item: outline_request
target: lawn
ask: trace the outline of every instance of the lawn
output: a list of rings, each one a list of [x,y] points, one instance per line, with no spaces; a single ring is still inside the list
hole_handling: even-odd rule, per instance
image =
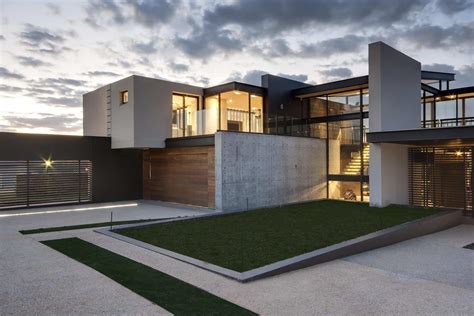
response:
[[[42,243],[92,268],[154,303],[176,315],[257,315],[248,310],[164,273],[85,241],[78,238],[67,238],[65,239],[43,241]]]
[[[113,231],[144,242],[239,272],[246,271],[364,235],[410,221],[434,214],[437,210],[394,206],[374,208],[365,203],[326,200],[274,208],[270,208],[219,216],[161,224],[145,227]]]

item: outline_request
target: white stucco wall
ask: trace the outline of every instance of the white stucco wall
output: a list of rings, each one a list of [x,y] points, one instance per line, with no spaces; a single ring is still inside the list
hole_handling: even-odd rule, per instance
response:
[[[381,42],[377,42],[369,45],[369,78],[370,100],[370,132],[415,129],[420,127],[421,63]]]
[[[172,107],[172,94],[175,92],[199,97],[199,104],[202,109],[202,99],[203,89],[199,87],[138,76],[130,76],[86,94],[83,97],[84,119],[84,134],[90,136],[107,136],[107,89],[110,88],[111,102],[111,128],[112,148],[163,148],[165,144],[165,139],[171,137]],[[121,92],[128,89],[129,97],[128,103],[121,104]]]
[[[111,126],[112,148],[130,148],[134,147],[134,111],[135,104],[134,99],[135,95],[134,90],[134,77],[130,76],[114,83],[110,85],[111,87]],[[121,92],[127,90],[128,90],[128,103],[124,104],[121,104]]]
[[[420,128],[421,63],[383,43],[378,42],[369,45],[369,78],[370,100],[370,132],[390,131]],[[408,204],[408,151],[406,146],[394,144],[370,144],[370,166],[369,170],[370,184],[370,205],[383,207],[392,204]]]
[[[202,107],[202,99],[203,89],[199,87],[178,83],[138,76],[134,76],[134,115],[134,123],[135,127],[134,140],[134,147],[145,148],[161,148],[165,147],[165,139],[171,137],[172,133],[171,127],[172,123],[172,96],[173,92],[192,95],[199,97],[199,103]]]
[[[83,95],[83,136],[107,136],[107,85],[98,89]]]
[[[246,210],[248,198],[249,209],[272,206],[317,199],[326,198],[326,173],[325,140],[309,138],[227,132],[218,132],[215,136],[216,192],[216,209],[227,211]]]
[[[392,144],[370,144],[371,157],[369,174],[370,180],[370,205],[382,207],[392,204],[398,204],[405,205],[409,204],[408,183],[408,147],[404,145]]]

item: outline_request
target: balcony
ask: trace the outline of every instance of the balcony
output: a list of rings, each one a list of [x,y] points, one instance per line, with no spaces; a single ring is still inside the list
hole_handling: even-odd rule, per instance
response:
[[[421,127],[424,128],[431,128],[448,127],[469,126],[474,126],[474,117],[466,117],[462,118],[451,118],[432,120],[426,120],[421,122]]]

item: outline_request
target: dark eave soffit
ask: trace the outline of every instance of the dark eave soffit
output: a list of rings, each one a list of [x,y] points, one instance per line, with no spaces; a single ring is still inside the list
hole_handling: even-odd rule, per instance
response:
[[[251,94],[263,96],[265,95],[266,88],[239,82],[231,82],[223,84],[217,86],[206,88],[204,90],[204,97],[209,96],[216,95],[220,93],[236,90],[250,93]]]
[[[293,90],[292,93],[293,97],[301,98],[339,92],[351,89],[367,88],[369,80],[368,75],[358,77],[341,80],[308,87],[301,88]],[[430,71],[425,71],[421,70],[421,80],[436,80],[451,81],[455,80],[455,74],[451,73],[440,72]],[[428,88],[425,90],[428,91]]]
[[[368,76],[363,76],[342,80],[336,81],[318,85],[296,89],[292,91],[292,96],[299,98],[321,95],[329,93],[333,93],[337,92],[346,91],[350,89],[357,89],[364,88],[368,87]]]
[[[369,143],[392,143],[414,145],[469,145],[474,144],[474,126],[460,126],[458,127],[430,128],[424,128],[409,130],[394,131],[374,132],[369,132],[367,135],[367,139]]]
[[[455,79],[455,74],[453,73],[440,72],[432,71],[426,71],[422,70],[421,73],[421,79],[424,80],[435,80],[440,81],[438,80],[447,81],[454,81]]]

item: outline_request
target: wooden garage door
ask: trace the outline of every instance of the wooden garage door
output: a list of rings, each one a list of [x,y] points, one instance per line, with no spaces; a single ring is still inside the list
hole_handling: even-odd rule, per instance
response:
[[[215,203],[214,146],[202,146],[198,147],[171,148],[146,150],[144,154],[144,199],[167,201],[208,207],[214,208]]]

